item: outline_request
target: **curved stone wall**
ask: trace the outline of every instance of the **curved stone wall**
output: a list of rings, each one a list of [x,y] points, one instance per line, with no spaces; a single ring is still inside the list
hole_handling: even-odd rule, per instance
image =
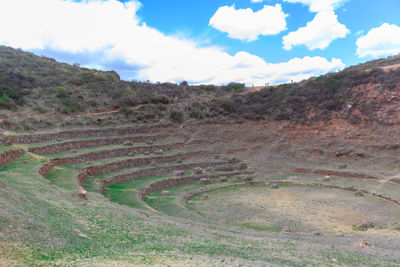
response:
[[[83,187],[83,183],[87,176],[97,175],[114,172],[123,169],[153,164],[153,163],[157,164],[170,162],[175,161],[179,159],[187,159],[204,156],[215,155],[216,153],[207,152],[201,151],[196,152],[191,152],[187,153],[168,156],[150,157],[142,158],[138,158],[123,160],[100,165],[91,166],[81,170],[77,177],[78,185]]]
[[[147,151],[151,153],[157,150],[161,149],[164,151],[166,151],[177,148],[184,145],[183,143],[176,143],[174,144],[155,146],[126,147],[108,150],[97,151],[79,155],[70,157],[58,158],[53,159],[49,162],[41,166],[38,171],[41,176],[45,177],[51,168],[58,165],[69,164],[75,164],[90,161],[111,158],[119,157],[123,156],[127,156],[133,153],[143,154]]]
[[[213,167],[221,165],[225,165],[229,163],[224,161],[222,162],[209,162],[195,163],[185,164],[170,166],[163,167],[153,168],[137,171],[132,173],[119,175],[115,176],[108,180],[103,181],[103,187],[112,186],[110,185],[125,183],[140,178],[155,176],[169,173],[176,170],[185,170],[192,169],[198,167],[204,168],[209,167]]]
[[[46,146],[35,147],[29,148],[29,152],[36,154],[45,155],[54,154],[62,152],[85,148],[109,145],[118,145],[128,141],[136,142],[155,141],[162,139],[166,137],[166,135],[160,135],[156,136],[137,136],[114,138],[110,138],[90,140],[76,141],[72,141],[54,144],[44,145]]]
[[[24,153],[24,150],[7,150],[9,151],[5,151],[1,153],[0,154],[0,167],[8,164],[17,158]]]
[[[22,144],[37,143],[45,142],[54,140],[63,139],[79,138],[92,137],[117,136],[129,135],[141,133],[151,133],[161,129],[168,129],[169,127],[162,128],[161,126],[157,127],[153,127],[133,128],[123,128],[101,129],[79,130],[59,132],[57,133],[48,133],[25,135],[18,135],[8,136],[7,138],[10,143],[18,143]]]
[[[231,177],[239,175],[249,174],[249,172],[237,172],[233,173],[224,173],[209,175],[190,176],[186,177],[175,178],[165,179],[158,181],[155,182],[151,184],[147,187],[142,189],[140,193],[140,196],[142,200],[143,200],[145,196],[157,191],[180,185],[186,184],[198,181],[201,179],[205,178],[212,179],[216,179],[222,177]]]

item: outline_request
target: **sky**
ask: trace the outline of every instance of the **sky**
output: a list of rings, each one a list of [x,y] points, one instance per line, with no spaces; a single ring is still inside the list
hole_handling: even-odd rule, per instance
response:
[[[63,0],[0,0],[0,45],[5,45],[53,58],[61,62],[78,63],[83,67],[117,71],[122,79],[157,82],[176,82],[187,81],[191,84],[226,84],[230,82],[244,83],[249,86],[254,85],[276,84],[301,80],[338,70],[373,59],[400,54],[400,0],[200,0]]]

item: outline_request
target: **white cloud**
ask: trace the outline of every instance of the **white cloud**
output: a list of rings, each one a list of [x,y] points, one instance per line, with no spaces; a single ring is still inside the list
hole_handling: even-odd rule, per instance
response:
[[[337,15],[332,11],[324,11],[317,13],[313,20],[307,23],[306,27],[300,27],[297,31],[291,32],[287,35],[283,37],[283,41],[284,49],[289,50],[294,46],[301,45],[306,45],[309,50],[322,49],[327,48],[332,41],[336,39],[345,37],[349,32],[345,25],[339,23],[337,19]]]
[[[252,3],[260,3],[264,1],[265,0],[251,0]]]
[[[283,1],[291,3],[301,3],[301,4],[309,6],[309,8],[311,12],[317,12],[333,10],[335,9],[348,0],[283,0]]]
[[[384,23],[379,27],[371,29],[366,35],[361,37],[356,41],[357,49],[357,55],[360,57],[364,57],[369,56],[374,57],[394,55],[400,53],[400,27],[392,24]]]
[[[243,9],[236,9],[234,5],[230,6],[224,6],[219,8],[209,21],[209,25],[220,31],[228,33],[229,38],[239,39],[245,41],[254,41],[261,35],[275,35],[286,29],[286,19],[287,15],[283,12],[280,4],[276,4],[275,6],[269,6],[265,5],[261,10],[254,12],[251,8]]]
[[[235,81],[250,84],[258,84],[283,82],[293,80],[299,80],[343,67],[343,63],[338,59],[327,60],[320,57],[309,57],[293,59],[286,63],[270,64],[261,58],[243,51],[231,56],[221,48],[212,46],[201,46],[197,43],[189,40],[166,35],[140,22],[135,12],[140,8],[140,3],[133,1],[124,4],[116,0],[90,1],[78,2],[58,0],[0,0],[0,25],[7,25],[0,28],[0,44],[8,45],[32,51],[38,51],[42,54],[50,53],[61,54],[79,62],[79,58],[84,59],[86,66],[97,66],[103,69],[114,64],[123,66],[123,71],[137,75],[123,78],[145,80],[178,82],[182,80],[186,80],[196,84],[205,83],[221,84]]]

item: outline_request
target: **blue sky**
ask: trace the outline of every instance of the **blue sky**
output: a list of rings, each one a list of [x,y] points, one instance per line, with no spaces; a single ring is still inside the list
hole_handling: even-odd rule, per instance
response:
[[[0,27],[0,44],[12,46],[70,63],[78,62],[83,66],[107,70],[114,69],[126,80],[141,80],[178,82],[186,80],[194,84],[206,83],[222,84],[230,82],[243,82],[249,85],[274,84],[293,80],[298,81],[379,57],[384,57],[400,53],[400,0],[221,0],[217,1],[205,0],[134,0],[128,1],[106,0],[73,1],[59,0],[1,0],[0,5],[0,23],[8,27]]]

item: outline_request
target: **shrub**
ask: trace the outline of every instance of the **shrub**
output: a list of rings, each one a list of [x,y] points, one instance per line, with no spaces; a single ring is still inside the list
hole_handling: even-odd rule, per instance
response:
[[[3,93],[0,99],[0,106],[1,108],[10,109],[14,109],[16,106],[14,100],[8,97],[9,96],[5,93],[7,92],[3,92]]]
[[[69,95],[69,93],[67,89],[61,86],[58,86],[56,89],[56,93],[57,97],[62,98],[68,97]]]
[[[171,110],[169,115],[170,119],[174,122],[179,123],[183,122],[184,118],[184,116],[182,112],[180,111],[175,110]]]
[[[236,92],[240,92],[244,90],[245,86],[244,84],[238,83],[229,83],[227,86],[228,89],[233,90]]]
[[[215,90],[216,87],[213,85],[206,85],[205,88],[208,92],[209,91]]]

